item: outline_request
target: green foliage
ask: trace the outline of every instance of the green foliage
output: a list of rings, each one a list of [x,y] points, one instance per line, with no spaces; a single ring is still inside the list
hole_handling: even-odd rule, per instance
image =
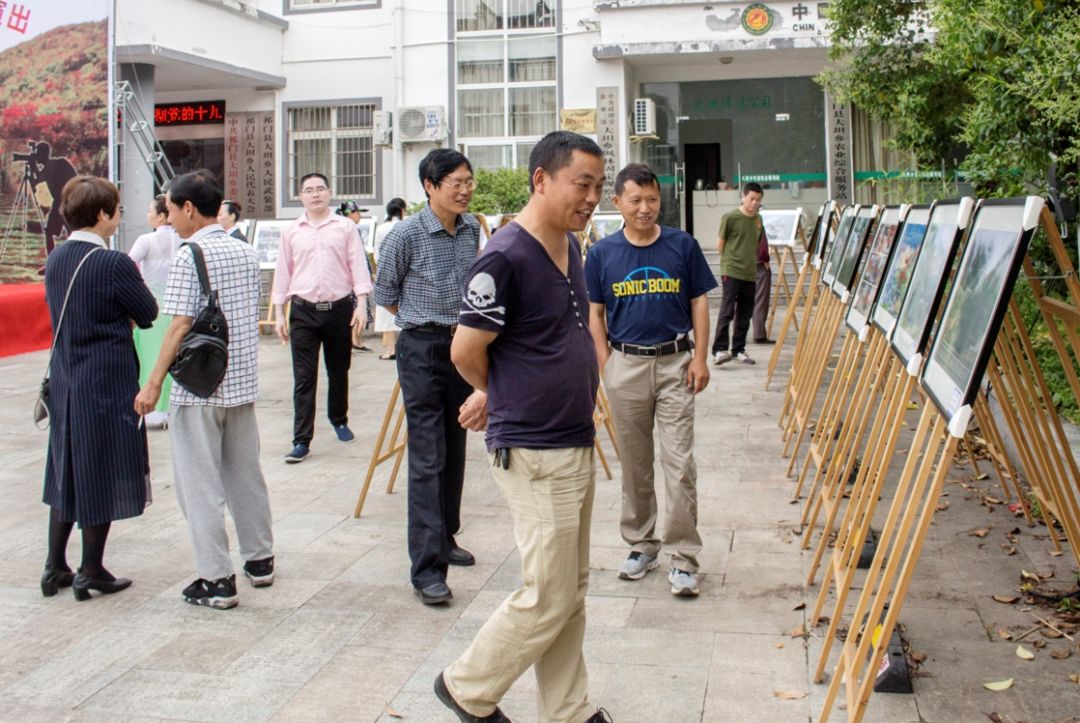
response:
[[[475,173],[477,186],[470,204],[470,209],[473,213],[492,214],[519,213],[529,199],[529,178],[527,169],[521,168],[514,169],[508,168],[492,169],[478,168]]]
[[[982,196],[1008,196],[1048,189],[1048,170],[1056,160],[1062,196],[1080,198],[1080,84],[1074,82],[1080,66],[1080,9],[1073,0],[835,0],[830,5],[833,67],[819,78],[833,92],[894,126],[896,147],[913,151],[923,167],[959,166]]]

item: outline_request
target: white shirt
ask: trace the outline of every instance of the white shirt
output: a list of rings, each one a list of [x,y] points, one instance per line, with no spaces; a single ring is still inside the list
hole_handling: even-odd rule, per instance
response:
[[[401,219],[393,216],[390,220],[378,225],[376,228],[373,252],[373,256],[376,263],[378,262],[380,247],[387,234]]]
[[[163,224],[154,231],[137,237],[128,255],[137,263],[144,280],[148,287],[158,296],[162,293],[168,280],[170,266],[174,255],[180,244],[180,239],[171,225]]]

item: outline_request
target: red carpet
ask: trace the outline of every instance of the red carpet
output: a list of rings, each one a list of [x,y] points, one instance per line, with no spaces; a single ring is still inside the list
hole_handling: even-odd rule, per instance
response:
[[[49,348],[51,341],[51,325],[45,298],[44,283],[25,283],[23,284],[0,284],[0,357],[45,349]]]

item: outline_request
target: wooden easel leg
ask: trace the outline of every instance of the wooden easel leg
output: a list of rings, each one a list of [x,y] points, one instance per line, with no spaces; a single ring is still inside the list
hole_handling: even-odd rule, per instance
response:
[[[400,383],[396,381],[387,405],[377,438],[376,445],[367,469],[361,491],[354,509],[353,518],[360,517],[372,479],[376,467],[380,464],[384,443],[391,418],[396,407],[400,389]]]

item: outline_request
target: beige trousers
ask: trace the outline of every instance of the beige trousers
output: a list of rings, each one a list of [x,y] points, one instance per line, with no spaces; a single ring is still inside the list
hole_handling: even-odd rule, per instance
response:
[[[594,713],[587,701],[588,681],[582,647],[586,623],[585,600],[588,583],[590,527],[595,481],[593,448],[538,449],[511,449],[509,470],[493,467],[493,476],[507,500],[514,525],[515,540],[521,559],[523,586],[510,595],[484,625],[465,653],[446,669],[443,677],[452,696],[467,712],[478,717],[488,716],[517,678],[534,664],[538,684],[540,721],[555,723],[581,723]]]
[[[687,386],[686,377],[692,352],[671,354],[659,357],[640,357],[613,350],[606,365],[604,378],[621,457],[622,481],[621,535],[634,551],[656,556],[662,551],[670,556],[674,567],[693,573],[697,572],[702,541],[697,529],[696,467],[693,455],[694,433],[694,395]],[[666,482],[665,526],[662,539],[656,535],[657,508],[654,475],[654,423],[658,432],[661,464]]]

